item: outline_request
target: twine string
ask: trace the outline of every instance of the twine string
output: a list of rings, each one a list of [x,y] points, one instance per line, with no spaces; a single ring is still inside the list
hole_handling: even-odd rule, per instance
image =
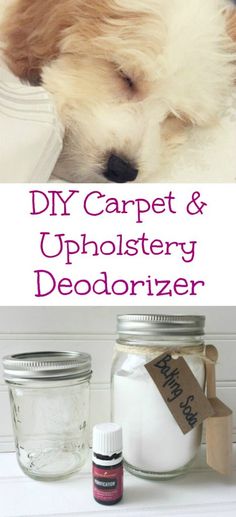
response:
[[[114,352],[120,352],[129,354],[140,355],[147,355],[152,358],[158,357],[164,353],[168,353],[175,359],[186,356],[193,356],[203,360],[206,363],[215,364],[215,361],[206,356],[205,351],[205,345],[203,344],[192,346],[194,345],[178,346],[168,346],[156,345],[152,346],[142,345],[134,345],[124,344],[117,341]]]

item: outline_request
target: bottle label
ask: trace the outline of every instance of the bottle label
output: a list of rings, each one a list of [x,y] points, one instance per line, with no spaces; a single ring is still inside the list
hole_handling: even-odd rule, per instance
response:
[[[207,418],[213,415],[214,411],[193,373],[183,357],[173,358],[170,352],[166,352],[144,365],[149,374],[152,378],[165,402],[183,433],[186,434],[199,425]]]
[[[106,467],[100,467],[94,464],[93,465],[93,491],[95,499],[105,503],[111,504],[122,497],[123,491],[123,465],[121,464],[110,469],[106,469]]]

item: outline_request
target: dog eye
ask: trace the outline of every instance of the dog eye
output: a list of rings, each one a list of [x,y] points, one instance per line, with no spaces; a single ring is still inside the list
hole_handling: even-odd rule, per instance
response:
[[[120,76],[125,83],[129,89],[134,89],[135,85],[133,80],[122,70],[120,70],[119,73]]]

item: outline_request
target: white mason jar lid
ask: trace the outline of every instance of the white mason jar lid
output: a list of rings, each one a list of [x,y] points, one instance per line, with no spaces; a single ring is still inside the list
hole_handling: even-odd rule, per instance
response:
[[[93,449],[94,453],[104,456],[111,456],[116,453],[119,454],[122,450],[122,430],[121,426],[115,423],[104,423],[102,424],[97,424],[93,429]]]
[[[147,314],[126,314],[124,315],[118,315],[117,320],[117,329],[118,333],[121,337],[125,335],[148,336],[152,337],[165,336],[174,337],[181,336],[204,336],[205,316],[201,315],[181,315]]]
[[[61,351],[63,352],[51,351],[29,353],[23,353],[6,356],[3,359],[4,380],[8,382],[33,381],[57,381],[71,379],[79,379],[84,380],[90,378],[92,373],[91,368],[91,357],[88,353]]]

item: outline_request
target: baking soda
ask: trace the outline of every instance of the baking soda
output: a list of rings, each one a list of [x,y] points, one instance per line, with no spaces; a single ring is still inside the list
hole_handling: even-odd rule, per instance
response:
[[[156,386],[143,365],[143,357],[140,365],[140,357],[129,355],[121,370],[114,375],[113,382],[113,420],[123,426],[123,448],[125,461],[133,467],[144,471],[162,473],[166,473],[180,469],[194,459],[201,442],[202,426],[196,428],[184,435],[169,410]],[[189,357],[185,359],[203,390],[204,387],[205,368],[201,359],[194,357]]]

